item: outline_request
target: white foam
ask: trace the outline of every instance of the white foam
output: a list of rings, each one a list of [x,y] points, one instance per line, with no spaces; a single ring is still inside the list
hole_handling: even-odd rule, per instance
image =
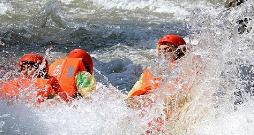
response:
[[[253,33],[238,34],[236,20],[246,17],[253,18],[253,1],[248,1],[247,3],[237,7],[226,10],[221,6],[200,2],[194,5],[190,2],[174,3],[174,1],[152,0],[144,1],[116,0],[110,1],[94,0],[92,2],[96,9],[86,10],[93,14],[98,9],[114,10],[145,11],[149,13],[165,13],[169,19],[171,13],[175,18],[179,17],[179,20],[186,19],[190,33],[185,38],[190,49],[187,56],[200,55],[205,65],[203,76],[196,78],[200,82],[198,86],[193,87],[193,96],[191,101],[182,109],[178,120],[171,123],[167,123],[166,129],[170,132],[177,134],[247,134],[253,133],[254,118],[253,111],[253,100],[249,99],[248,94],[243,97],[248,99],[243,105],[234,106],[235,97],[234,92],[244,87],[239,76],[239,66],[245,64],[248,66],[253,65]],[[0,101],[0,107],[5,109],[0,109],[0,132],[10,132],[10,134],[21,133],[35,134],[38,132],[47,132],[44,134],[142,134],[147,128],[147,122],[158,115],[154,113],[156,108],[161,110],[162,102],[158,103],[150,114],[145,119],[138,116],[139,111],[128,108],[123,100],[124,94],[120,93],[117,89],[109,85],[103,85],[98,82],[98,92],[93,95],[91,100],[78,100],[73,103],[71,107],[65,104],[59,104],[47,107],[35,108],[22,104],[8,106],[5,101]],[[96,59],[94,63],[100,78],[101,77],[109,84],[108,80],[114,80],[116,86],[122,84],[128,80],[139,78],[139,74],[135,74],[135,70],[143,71],[137,67],[138,63],[143,69],[151,65],[155,65],[154,60],[156,57],[156,44],[157,40],[154,36],[158,36],[156,32],[157,25],[154,30],[152,26],[148,29],[151,35],[142,33],[144,31],[131,29],[129,35],[134,33],[142,39],[137,41],[143,43],[142,49],[136,46],[132,47],[118,44],[108,49],[92,52],[92,56]],[[117,26],[108,28],[116,30],[103,33],[105,29],[102,30],[102,38],[108,38],[112,32],[121,33],[122,27]],[[158,18],[161,18],[161,22],[156,19],[150,21],[161,23],[167,21],[167,18],[153,15]],[[1,9],[0,13],[5,13],[8,9],[5,4],[0,4]],[[52,53],[52,56],[65,57],[67,54],[59,53]],[[145,17],[134,13],[134,16],[141,20]],[[86,11],[79,15],[78,11],[75,17],[84,16]],[[167,34],[169,28],[162,28],[164,33]],[[62,3],[69,4],[74,1],[67,0]],[[136,43],[136,38],[129,39]],[[122,80],[118,79],[120,77],[126,77]],[[70,11],[75,13],[75,8]],[[125,85],[132,86],[129,82]],[[37,129],[34,132],[30,129]],[[253,27],[253,22],[249,24]],[[148,36],[152,36],[151,40]],[[246,81],[252,82],[253,80]]]
[[[91,95],[91,99],[83,100],[85,99],[75,100],[69,105],[64,103],[56,102],[52,105],[48,105],[50,100],[41,104],[39,107],[35,107],[18,103],[13,105],[7,105],[5,101],[1,101],[0,107],[6,109],[1,109],[0,114],[0,131],[4,133],[18,134],[22,134],[29,133],[34,134],[43,133],[52,135],[57,134],[103,134],[107,135],[116,134],[136,134],[141,133],[144,131],[142,122],[141,118],[138,114],[138,112],[131,109],[127,107],[123,99],[124,95],[118,92],[114,87],[110,86],[106,86],[99,83],[97,85],[97,91]],[[11,130],[10,127],[14,127]]]
[[[0,14],[6,14],[6,12],[7,10],[11,10],[11,6],[3,3],[0,3]]]

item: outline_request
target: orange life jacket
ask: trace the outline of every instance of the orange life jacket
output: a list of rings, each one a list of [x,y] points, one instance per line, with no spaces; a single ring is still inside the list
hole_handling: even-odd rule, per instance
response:
[[[154,90],[160,87],[159,81],[161,81],[161,78],[153,78],[152,73],[147,69],[146,68],[143,72],[142,83],[138,88],[136,88],[137,90],[130,95],[133,96],[139,96],[139,95],[151,93],[150,89]],[[159,118],[155,119],[148,123],[149,130],[146,131],[146,134],[153,134],[153,132],[157,133],[161,133],[164,134],[163,127],[164,123],[168,121],[168,117],[166,120],[161,119],[163,118],[157,117]],[[186,91],[184,92],[188,92],[191,91],[192,87],[193,86],[188,83],[184,83],[186,84],[182,85],[182,89]],[[199,75],[201,71],[202,70],[196,67],[195,70],[194,74]],[[181,80],[182,82],[181,76],[174,81],[177,83],[182,83]],[[177,63],[176,61],[172,61],[170,67],[171,65],[171,68],[177,65]],[[193,62],[199,62],[199,59],[196,57],[195,56]],[[171,109],[167,111],[168,115],[171,115],[172,113]],[[192,76],[190,75],[192,74],[187,72],[186,76]],[[174,99],[177,97],[174,95],[170,98]],[[169,90],[171,86],[169,85],[165,85],[168,87]],[[180,101],[181,100],[185,98],[186,97],[181,97]],[[182,103],[180,103],[180,107],[182,107]]]
[[[51,81],[53,80],[49,79],[45,79],[37,78],[36,83],[35,81],[35,85],[39,88],[37,89],[42,89],[42,90],[37,92],[38,101],[39,103],[45,101],[45,99],[47,99],[51,93],[55,93],[53,92],[53,88],[51,84],[52,83]]]
[[[61,89],[60,95],[64,100],[69,101],[69,97],[73,98],[76,92],[77,92],[75,80],[75,77],[78,71],[86,71],[86,69],[84,65],[83,66],[82,58],[67,58],[69,57],[62,59],[56,61],[50,65],[49,70],[49,75],[53,76],[57,76],[56,77],[60,85]]]
[[[153,78],[153,76],[151,72],[147,69],[145,69],[142,74],[143,74],[142,80],[142,84],[135,89],[137,90],[130,95],[131,96],[137,96],[150,93],[151,91],[149,90],[154,90],[160,87],[159,86],[159,85],[162,78]],[[186,90],[190,91],[192,87],[193,86],[189,86],[188,82],[181,87],[185,90]],[[176,61],[172,61],[170,65],[171,67],[171,68],[177,65],[177,62]],[[182,79],[181,78],[181,77],[176,79],[176,83],[180,83]],[[200,69],[197,69],[196,67],[195,71],[197,75],[200,73]],[[194,56],[194,61],[198,61],[199,60],[195,57]],[[167,86],[170,90],[170,85],[168,85]],[[191,76],[192,75],[188,73],[187,75]]]
[[[16,81],[12,81],[10,82],[6,82],[2,83],[1,90],[2,90],[1,93],[1,97],[9,99],[10,98],[14,97],[14,96],[19,94],[18,87],[18,83]]]
[[[49,79],[47,79],[37,78],[35,82],[34,82],[30,79],[25,79],[21,76],[16,80],[12,81],[3,83],[1,89],[2,89],[1,94],[2,97],[9,99],[14,97],[14,96],[18,97],[20,95],[20,91],[21,89],[26,90],[26,93],[32,93],[27,91],[30,90],[34,90],[34,88],[28,89],[27,88],[32,85],[34,84],[36,88],[36,95],[34,95],[30,94],[26,95],[27,99],[28,99],[34,96],[37,96],[38,98],[37,100],[39,103],[44,101],[48,98],[50,94],[53,94],[59,91],[59,87],[57,87],[56,80],[53,76]]]

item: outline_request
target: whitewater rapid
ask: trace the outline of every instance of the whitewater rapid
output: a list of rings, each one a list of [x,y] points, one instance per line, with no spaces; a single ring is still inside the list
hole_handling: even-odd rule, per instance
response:
[[[38,53],[46,56],[50,63],[57,59],[65,57],[69,51],[75,48],[82,48],[89,52],[93,58],[95,70],[94,76],[98,81],[97,92],[93,94],[90,100],[76,100],[71,104],[58,103],[48,106],[46,101],[39,108],[19,102],[11,104],[4,100],[0,100],[0,134],[85,134],[98,135],[103,134],[107,135],[126,134],[132,135],[144,133],[148,128],[146,123],[162,115],[163,102],[159,100],[152,109],[144,110],[150,112],[146,117],[140,117],[140,111],[128,108],[123,99],[134,83],[139,79],[140,73],[147,67],[156,65],[157,59],[156,55],[157,51],[156,45],[161,36],[168,34],[176,34],[183,37],[187,43],[188,50],[186,57],[190,58],[196,55],[200,56],[204,65],[203,74],[195,79],[200,84],[193,88],[191,100],[181,110],[177,120],[166,123],[163,128],[165,132],[160,134],[195,134],[200,135],[207,134],[211,135],[216,134],[230,135],[247,134],[253,133],[253,97],[251,96],[253,83],[253,58],[254,51],[253,32],[239,34],[237,20],[244,18],[254,18],[254,2],[250,0],[234,8],[226,9],[223,1],[197,0],[186,1],[182,0],[175,1],[167,0],[147,0],[141,1],[119,0],[108,1],[94,0],[86,0],[82,1],[68,0],[51,1],[47,0],[37,1],[22,0],[18,1],[12,1],[2,0],[0,4],[0,73],[1,81],[6,80],[10,76],[15,76],[18,72],[16,66],[20,58],[26,53]],[[243,91],[243,96],[239,98],[234,94],[239,91]],[[253,27],[253,20],[249,20],[248,27]],[[238,100],[243,102],[237,105]]]

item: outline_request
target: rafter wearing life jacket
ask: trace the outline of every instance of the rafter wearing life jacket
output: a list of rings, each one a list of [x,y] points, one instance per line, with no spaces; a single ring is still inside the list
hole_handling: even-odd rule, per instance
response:
[[[170,78],[170,82],[169,84],[169,80],[163,80],[162,82],[162,78],[157,78],[153,77],[151,70],[147,69],[145,69],[141,75],[140,79],[135,84],[128,94],[126,99],[126,103],[127,101],[129,107],[136,109],[141,109],[144,107],[150,107],[153,105],[146,105],[154,103],[154,100],[148,98],[150,97],[145,95],[149,94],[153,94],[156,90],[162,86],[162,83],[166,86],[167,92],[173,92],[171,97],[164,96],[165,100],[170,99],[171,99],[169,104],[165,102],[165,107],[168,108],[172,107],[172,99],[174,100],[176,97],[174,90],[178,90],[171,87],[174,85],[181,85],[183,90],[187,93],[191,91],[192,87],[191,83],[187,82],[183,83],[184,79],[180,77],[190,76],[194,73],[188,73],[188,71],[183,75],[185,76],[179,75],[179,78]],[[172,69],[177,65],[179,60],[182,60],[182,57],[184,57],[186,52],[186,44],[184,40],[180,37],[176,35],[167,35],[162,37],[159,41],[157,46],[158,52],[158,57],[162,58],[168,61],[166,66],[168,66],[167,70],[171,70]],[[161,127],[163,127],[164,123],[164,122],[159,116],[159,118],[153,120],[153,121],[149,122],[148,127],[151,128],[145,132],[149,133],[153,133],[154,131],[158,132],[163,133],[163,131]],[[178,106],[181,107],[186,103],[186,99],[187,99],[184,94],[177,102]],[[172,110],[168,110],[164,112],[166,115],[168,120],[172,113]],[[200,70],[194,69],[196,73],[194,74],[199,74]],[[194,61],[196,61],[196,57],[194,57]],[[161,73],[160,69],[157,73]],[[169,73],[172,71],[168,71]],[[141,112],[141,116],[143,116],[142,114]],[[172,85],[170,84],[175,83]],[[191,70],[193,69],[188,69]]]
[[[171,61],[169,66],[174,67],[176,64],[176,60],[177,60],[184,56],[186,51],[185,42],[181,37],[174,35],[165,35],[167,36],[163,36],[159,41],[157,46],[158,50],[158,56],[161,57],[165,58],[170,57],[170,61]],[[128,94],[127,98],[133,96],[137,96],[147,94],[153,92],[150,90],[154,90],[159,87],[160,82],[162,78],[154,78],[151,71],[147,69],[145,69],[141,75],[140,79],[136,82],[131,90]]]
[[[1,92],[1,97],[8,99],[14,98],[18,98],[22,95],[21,94],[25,96],[27,100],[28,99],[35,98],[36,96],[38,103],[42,102],[56,94],[60,91],[60,86],[55,78],[55,77],[48,76],[48,70],[49,66],[47,60],[43,59],[43,57],[37,54],[28,54],[24,56],[20,59],[19,65],[19,69],[22,75],[9,81],[2,83]]]
[[[67,101],[69,101],[73,98],[80,94],[83,96],[92,91],[96,89],[95,88],[96,81],[92,75],[91,75],[93,71],[93,63],[91,58],[89,54],[83,50],[79,49],[75,49],[69,53],[67,57],[56,61],[50,65],[49,70],[49,74],[56,77],[60,85],[62,91],[59,93],[61,97]]]

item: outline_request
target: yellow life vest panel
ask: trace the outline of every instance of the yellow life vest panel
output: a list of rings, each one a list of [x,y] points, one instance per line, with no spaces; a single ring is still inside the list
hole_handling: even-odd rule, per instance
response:
[[[149,92],[149,90],[155,89],[159,87],[159,80],[160,82],[161,78],[153,78],[152,73],[147,69],[145,69],[142,74],[142,80],[139,81],[141,82],[137,82],[142,84],[137,84],[137,87],[135,87],[135,84],[132,90],[128,93],[128,97],[141,95],[146,94],[150,93]]]

